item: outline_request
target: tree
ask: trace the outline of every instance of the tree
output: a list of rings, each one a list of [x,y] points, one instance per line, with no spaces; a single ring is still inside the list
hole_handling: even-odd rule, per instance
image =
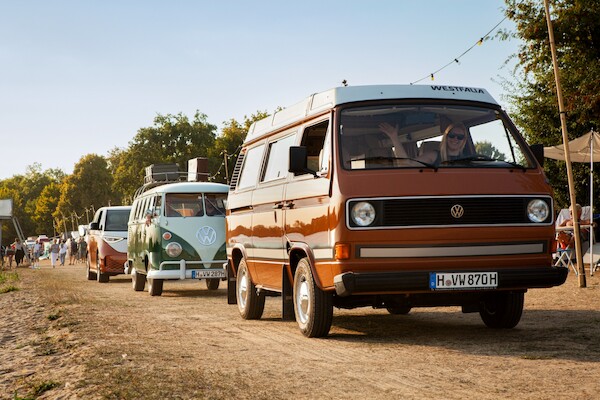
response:
[[[482,141],[475,144],[476,152],[494,159],[501,160],[505,160],[506,158],[505,154],[501,152],[493,146],[491,142],[487,141]]]
[[[540,143],[546,146],[563,143],[561,129],[545,12],[542,2],[537,0],[506,0],[506,15],[516,23],[517,32],[504,32],[504,38],[519,37],[523,42],[517,55],[518,62],[514,72],[515,80],[511,82],[504,82],[511,105],[511,114],[530,143]],[[600,118],[600,80],[595,77],[600,76],[600,0],[551,0],[552,17],[569,132],[569,140],[579,137],[593,128],[598,129]],[[556,199],[560,207],[565,207],[569,202],[566,173],[563,162],[548,160],[545,169],[556,194]],[[585,202],[589,196],[588,169],[586,164],[572,164],[578,201]],[[594,176],[594,188],[599,188],[597,176]]]
[[[206,115],[196,111],[193,121],[181,113],[175,115],[169,114],[156,116],[152,127],[141,128],[129,145],[128,149],[122,152],[113,152],[109,158],[114,174],[116,190],[131,201],[135,191],[143,182],[145,167],[152,164],[167,163],[176,163],[181,171],[186,171],[188,160],[199,157],[207,157],[214,145],[217,127],[207,122]],[[217,170],[220,160],[209,159],[209,173]]]
[[[56,169],[52,169],[42,172],[40,163],[35,163],[28,166],[25,175],[15,175],[11,178],[0,181],[0,199],[12,199],[13,203],[13,214],[18,220],[22,230],[25,236],[33,236],[41,232],[46,232],[47,226],[47,221],[52,221],[51,212],[54,212],[54,208],[47,213],[41,215],[37,213],[37,209],[40,198],[45,188],[49,185],[58,183],[64,178],[65,174],[60,170]],[[3,224],[3,241],[8,240],[12,241],[17,235],[12,223]]]
[[[79,162],[75,165],[73,173],[65,179],[60,188],[60,197],[56,211],[53,213],[53,217],[59,220],[62,226],[71,226],[71,219],[72,213],[79,215],[83,215],[88,207],[92,206],[97,209],[115,202],[115,197],[111,190],[113,179],[108,167],[107,161],[104,157],[94,154],[89,154],[82,157]]]

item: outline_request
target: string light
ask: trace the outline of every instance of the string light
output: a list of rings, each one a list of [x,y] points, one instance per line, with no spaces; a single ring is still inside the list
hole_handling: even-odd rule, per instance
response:
[[[420,79],[410,83],[412,85],[420,82],[428,78],[432,81],[435,79],[435,75],[449,66],[455,63],[460,65],[459,60],[476,46],[482,45],[484,40],[501,24],[508,18],[504,17],[500,22],[496,24],[493,28],[482,37],[478,41],[457,57],[442,67],[432,73],[429,74]]]

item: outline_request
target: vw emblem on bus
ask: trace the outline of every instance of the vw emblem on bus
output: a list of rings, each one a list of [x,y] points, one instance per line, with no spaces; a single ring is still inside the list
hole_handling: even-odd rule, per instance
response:
[[[216,232],[212,227],[208,226],[203,226],[197,231],[196,236],[199,241],[202,245],[207,246],[211,245],[216,242],[217,236]]]
[[[464,209],[461,205],[457,204],[453,206],[452,206],[450,211],[452,216],[453,217],[457,219],[461,218],[464,214]]]

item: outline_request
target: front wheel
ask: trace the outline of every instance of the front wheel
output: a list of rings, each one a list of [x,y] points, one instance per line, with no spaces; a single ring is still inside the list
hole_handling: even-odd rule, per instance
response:
[[[247,320],[256,319],[260,319],[263,313],[265,304],[265,298],[264,293],[258,293],[256,287],[252,281],[245,261],[242,259],[239,264],[237,273],[236,290],[237,303],[240,314],[242,318]]]
[[[206,286],[208,290],[216,290],[219,288],[220,280],[221,279],[206,279]]]
[[[100,283],[107,283],[109,280],[109,275],[101,272],[101,264],[99,255],[97,252],[96,257],[96,271],[97,281]]]
[[[487,327],[498,329],[507,328],[507,329],[515,327],[519,322],[522,315],[524,300],[524,292],[498,292],[496,293],[491,293],[484,298],[480,305],[480,316]]]
[[[294,310],[297,322],[302,333],[307,337],[321,337],[327,335],[331,326],[333,314],[333,298],[332,293],[325,292],[318,288],[316,284],[307,258],[304,258],[299,261],[294,277],[293,294]]]
[[[148,291],[151,296],[161,296],[163,289],[163,280],[161,279],[153,279],[147,278],[148,284]]]
[[[146,275],[137,273],[136,269],[133,269],[131,272],[132,286],[135,292],[136,291],[143,291],[145,287],[146,279]]]

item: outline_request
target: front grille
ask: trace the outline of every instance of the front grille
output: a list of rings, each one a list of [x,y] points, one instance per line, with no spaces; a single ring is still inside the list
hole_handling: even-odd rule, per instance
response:
[[[351,200],[348,205],[349,211],[357,201],[368,201],[374,206],[377,214],[374,224],[366,229],[377,227],[411,227],[422,226],[507,225],[528,225],[535,224],[527,217],[527,208],[529,201],[535,198],[544,200],[548,204],[550,212],[543,224],[548,224],[552,222],[552,202],[550,197],[532,196],[478,196],[474,197],[432,197],[410,198],[369,199]],[[463,212],[459,218],[452,216],[451,210],[454,205],[462,206]],[[349,218],[349,227],[354,228],[359,228],[352,222]]]

